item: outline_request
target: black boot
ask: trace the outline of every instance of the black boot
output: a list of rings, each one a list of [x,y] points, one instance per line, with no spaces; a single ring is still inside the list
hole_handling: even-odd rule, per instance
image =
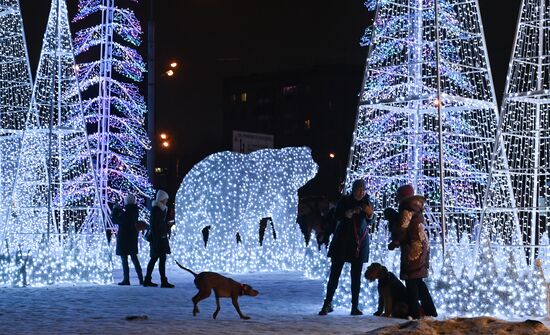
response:
[[[359,308],[355,306],[353,307],[352,307],[350,315],[354,315],[355,316],[359,315],[363,315],[363,312],[362,311],[358,309]]]
[[[320,315],[326,315],[329,313],[333,312],[332,302],[325,299],[321,311],[317,314]]]
[[[175,286],[167,281],[167,278],[162,278],[161,281],[161,288],[174,288]]]
[[[151,281],[151,277],[150,276],[146,276],[144,280],[143,285],[145,287],[158,287],[158,284],[154,283]]]
[[[130,284],[129,280],[124,279],[124,280],[118,283],[118,285],[124,286],[129,285],[130,285]]]

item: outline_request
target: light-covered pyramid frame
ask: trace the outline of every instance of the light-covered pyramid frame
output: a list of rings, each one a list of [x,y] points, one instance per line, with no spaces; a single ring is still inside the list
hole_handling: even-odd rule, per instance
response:
[[[511,177],[522,238],[526,243],[530,264],[534,264],[535,258],[549,253],[543,251],[549,247],[547,243],[542,245],[541,234],[548,234],[548,204],[550,196],[550,50],[550,7],[547,1],[539,0],[523,0],[519,13],[515,39],[509,66],[501,111],[502,115],[501,136],[508,160],[508,171],[499,171],[495,173],[508,173]],[[550,259],[543,259],[543,266],[547,267]]]
[[[396,188],[406,183],[412,183],[418,193],[427,197],[426,220],[431,245],[429,286],[440,313],[451,315],[539,316],[546,312],[544,297],[544,279],[541,266],[527,268],[517,209],[502,136],[499,131],[500,122],[477,1],[449,0],[374,0],[366,2],[367,7],[375,11],[374,25],[368,28],[362,41],[369,49],[363,85],[361,89],[356,128],[354,132],[346,183],[348,192],[354,179],[364,178],[378,215],[378,224],[371,235],[370,262],[379,262],[395,273],[399,273],[399,251],[388,251],[389,232],[381,211],[387,207],[397,207],[394,201]],[[363,277],[360,305],[368,313],[374,312],[378,297],[375,284],[366,282]],[[335,305],[350,307],[349,267],[345,267],[334,300]],[[305,270],[310,276],[328,277],[329,262],[324,263],[317,257],[312,257]],[[517,280],[507,282],[503,279],[515,270],[521,273]],[[517,255],[513,264],[507,264],[511,253]],[[487,303],[489,297],[493,297],[492,305]]]
[[[354,132],[346,183],[348,191],[353,179],[364,178],[377,210],[396,205],[394,201],[395,191],[401,184],[412,183],[418,195],[424,195],[428,201],[427,226],[436,234],[441,234],[442,210],[448,230],[455,230],[459,239],[465,234],[473,244],[479,239],[482,223],[494,240],[499,239],[504,243],[518,242],[517,217],[513,211],[501,209],[514,208],[510,179],[507,175],[491,175],[491,166],[506,166],[502,153],[493,159],[495,137],[498,121],[498,112],[477,1],[438,1],[438,20],[435,20],[435,2],[423,0],[372,1],[371,9],[376,9],[374,24],[367,29],[363,41],[369,48],[364,80],[361,90],[356,127]]]
[[[29,110],[32,91],[32,78],[28,59],[26,42],[19,2],[19,0],[0,0],[0,241],[4,241],[4,237],[10,207],[19,151],[26,118]]]
[[[10,265],[0,267],[0,275],[4,284],[19,285],[38,285],[65,282],[80,282],[107,283],[112,281],[110,252],[106,237],[103,213],[99,204],[97,187],[91,162],[81,104],[65,0],[53,0],[44,39],[31,101],[31,106],[23,135],[8,223],[5,236],[5,250],[17,250],[16,255],[7,260]]]

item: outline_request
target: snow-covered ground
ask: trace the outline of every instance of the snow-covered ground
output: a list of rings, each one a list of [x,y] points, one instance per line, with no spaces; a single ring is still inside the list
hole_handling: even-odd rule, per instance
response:
[[[191,297],[197,292],[191,275],[181,270],[170,269],[167,274],[171,282],[177,286],[173,289],[147,288],[138,286],[136,277],[132,277],[133,286],[122,287],[115,284],[106,286],[54,286],[39,288],[0,288],[0,334],[136,334],[140,333],[187,334],[299,334],[356,334],[404,321],[370,316],[351,317],[348,309],[340,308],[328,316],[320,317],[317,313],[322,303],[323,287],[322,281],[306,279],[299,273],[260,273],[229,276],[236,280],[248,283],[261,292],[258,297],[240,297],[241,311],[250,316],[251,320],[240,320],[229,299],[221,299],[221,310],[216,321],[211,318],[216,305],[213,295],[199,304],[201,313],[193,318]],[[126,317],[147,315],[147,320],[126,321]],[[115,273],[115,281],[120,280],[120,270]],[[155,269],[153,281],[158,282],[158,273]]]

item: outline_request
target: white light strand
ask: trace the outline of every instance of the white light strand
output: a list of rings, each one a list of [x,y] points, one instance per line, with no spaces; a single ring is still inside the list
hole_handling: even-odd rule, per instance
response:
[[[31,101],[31,106],[22,138],[21,150],[11,205],[11,209],[1,259],[0,276],[3,285],[34,286],[64,282],[112,283],[111,251],[107,243],[102,213],[98,201],[96,183],[93,173],[80,100],[65,0],[53,0],[44,39]]]
[[[88,99],[83,103],[89,134],[88,138],[96,166],[101,202],[105,210],[110,211],[109,205],[122,203],[125,195],[134,194],[141,209],[140,218],[148,218],[148,212],[145,208],[145,198],[152,196],[152,188],[147,176],[147,172],[142,163],[142,159],[151,144],[144,127],[146,108],[145,101],[134,82],[141,82],[146,68],[141,55],[135,50],[141,43],[141,26],[133,11],[115,6],[120,0],[80,0],[74,21],[90,22],[101,17],[101,23],[78,31],[74,40],[76,56],[83,55],[87,62],[78,63],[77,72],[82,91]]]
[[[386,0],[377,2],[369,1],[366,6],[376,10],[374,25],[366,30],[362,43],[369,45],[369,53],[346,181],[348,191],[356,178],[365,179],[379,219],[379,227],[372,235],[370,261],[378,261],[399,275],[399,251],[387,251],[387,228],[381,212],[386,207],[398,207],[394,202],[395,191],[401,184],[412,183],[417,193],[427,197],[426,222],[431,241],[430,274],[428,281],[439,311],[449,314],[473,315],[492,314],[513,315],[518,310],[498,308],[511,300],[505,295],[497,295],[505,277],[503,265],[507,263],[509,254],[501,250],[512,250],[516,256],[516,270],[525,273],[523,284],[515,283],[512,287],[519,293],[518,304],[528,304],[534,297],[530,292],[536,292],[537,302],[529,308],[533,316],[545,314],[545,306],[537,303],[542,298],[540,277],[527,268],[520,223],[516,212],[510,170],[504,153],[497,145],[496,160],[492,160],[495,128],[499,119],[477,1],[456,1],[438,0],[439,8],[440,64],[435,62],[435,20],[433,0]],[[439,187],[438,128],[439,122],[434,102],[437,97],[437,70],[441,76],[441,99],[437,100],[443,115],[443,139],[445,218],[448,228],[446,255],[442,255],[439,224],[441,220]],[[350,307],[350,291],[349,268],[344,268],[334,300],[335,305]],[[376,286],[364,281],[360,302],[368,312],[373,312],[377,301]],[[330,260],[323,268],[314,257],[308,273],[326,276]],[[452,259],[451,267],[441,267]],[[533,290],[529,292],[522,288],[530,285]],[[492,294],[494,306],[488,306]]]
[[[11,203],[12,194],[21,142],[21,138],[25,125],[25,120],[29,110],[32,91],[32,82],[21,13],[18,0],[0,0],[0,34],[2,38],[0,42],[0,131],[2,135],[0,142],[0,241],[4,241],[4,237]],[[4,247],[0,243],[0,255]]]
[[[199,163],[186,175],[176,196],[176,228],[171,243],[173,256],[188,267],[198,271],[206,270],[232,272],[290,270],[303,270],[303,262],[306,249],[304,239],[296,222],[298,199],[297,190],[317,174],[317,165],[312,159],[309,148],[284,148],[282,149],[265,149],[246,154],[230,152],[222,152],[211,155]],[[262,246],[259,241],[259,225],[261,218],[272,217],[273,227],[268,223],[265,231]],[[202,230],[210,225],[207,248],[204,244]],[[237,243],[237,232],[242,242]]]

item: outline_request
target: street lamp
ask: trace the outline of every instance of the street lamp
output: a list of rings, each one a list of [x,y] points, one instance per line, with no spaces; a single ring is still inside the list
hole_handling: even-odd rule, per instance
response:
[[[176,62],[171,62],[170,65],[171,68],[176,68],[178,65],[178,63]]]
[[[170,140],[171,140],[169,135],[165,132],[162,132],[158,135],[161,141],[160,144],[162,149],[168,149],[170,146],[171,145]]]

